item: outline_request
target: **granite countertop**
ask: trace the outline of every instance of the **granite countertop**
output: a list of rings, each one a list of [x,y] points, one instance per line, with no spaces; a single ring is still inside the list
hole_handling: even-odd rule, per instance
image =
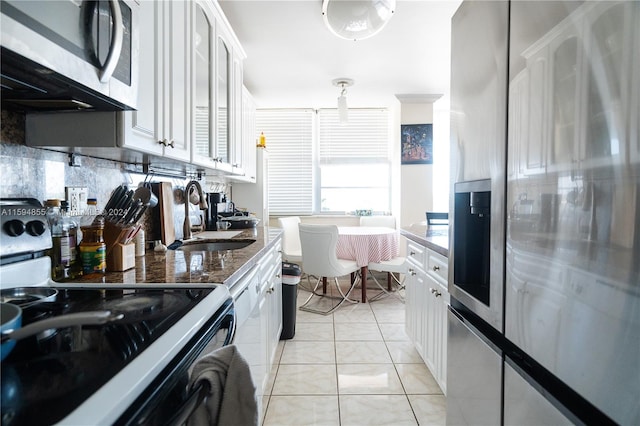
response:
[[[94,274],[75,279],[73,283],[99,283],[110,284],[161,283],[194,284],[225,284],[230,288],[261,259],[264,254],[281,238],[282,230],[278,228],[258,227],[243,230],[231,240],[254,240],[255,242],[244,248],[234,250],[218,251],[198,251],[168,250],[164,252],[156,252],[152,250],[147,250],[144,256],[136,257],[136,267],[123,272],[108,272],[103,275]],[[229,231],[223,231],[228,236]],[[196,239],[199,234],[193,234]]]
[[[444,256],[448,257],[449,251],[449,244],[448,225],[439,225],[428,227],[426,221],[423,221],[404,227],[400,230],[401,235],[430,249]]]

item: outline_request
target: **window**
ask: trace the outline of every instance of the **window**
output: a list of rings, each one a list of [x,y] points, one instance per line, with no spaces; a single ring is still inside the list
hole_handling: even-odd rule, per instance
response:
[[[269,208],[273,215],[298,215],[320,213],[340,213],[351,212],[357,209],[369,209],[379,212],[386,212],[390,210],[391,149],[388,132],[388,112],[384,109],[349,109],[349,124],[345,126],[340,125],[337,110],[333,109],[315,110],[257,110],[257,128],[266,134],[269,153]]]
[[[266,145],[269,152],[268,173],[269,209],[271,215],[305,215],[313,213],[313,167],[312,154],[313,118],[315,114],[312,109],[306,110],[256,110],[256,128],[258,132],[263,132],[266,137]]]
[[[337,109],[323,109],[318,112],[319,125],[318,130],[319,159],[318,163],[319,175],[318,196],[320,212],[349,212],[359,209],[370,209],[374,211],[383,212],[390,210],[390,159],[387,116],[387,110],[357,109],[349,109],[349,125],[340,126]]]

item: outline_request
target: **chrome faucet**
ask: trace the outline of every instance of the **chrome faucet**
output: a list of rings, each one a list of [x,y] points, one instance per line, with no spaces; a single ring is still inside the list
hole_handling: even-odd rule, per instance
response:
[[[185,217],[183,227],[183,240],[190,239],[192,238],[191,225],[189,215],[190,193],[192,186],[196,188],[199,198],[199,209],[204,210],[208,209],[206,198],[198,181],[192,180],[186,185],[184,190],[185,212]]]

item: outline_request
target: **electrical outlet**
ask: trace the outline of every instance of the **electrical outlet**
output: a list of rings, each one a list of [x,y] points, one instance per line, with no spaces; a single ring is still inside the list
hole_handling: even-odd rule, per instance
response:
[[[68,203],[70,213],[75,214],[82,214],[82,211],[86,208],[86,204],[88,196],[88,187],[65,187],[66,199]]]

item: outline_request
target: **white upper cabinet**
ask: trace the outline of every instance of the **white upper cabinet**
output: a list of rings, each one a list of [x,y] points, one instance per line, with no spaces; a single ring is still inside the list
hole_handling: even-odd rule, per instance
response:
[[[246,182],[256,183],[257,174],[256,131],[256,106],[252,96],[244,86],[242,92],[242,132],[243,160],[244,178]]]
[[[122,147],[189,162],[191,146],[190,127],[191,107],[190,75],[191,65],[189,60],[190,42],[190,10],[193,4],[189,2],[142,2],[140,17],[140,80],[138,99],[138,111],[125,113],[125,135]]]
[[[192,151],[194,161],[205,166],[213,166],[211,162],[215,156],[213,144],[216,126],[213,104],[215,93],[211,70],[214,63],[215,45],[214,47],[215,23],[211,16],[201,4],[195,3],[195,27],[193,33],[194,40],[193,47],[194,74],[193,81],[194,96],[193,138]]]
[[[217,59],[215,68],[217,88],[216,93],[216,105],[217,131],[215,144],[216,162],[221,163],[218,167],[223,167],[230,170],[231,122],[230,118],[232,109],[231,95],[231,69],[230,65],[231,61],[231,50],[220,31],[216,36],[217,52]]]
[[[194,41],[194,117],[193,148],[192,163],[210,169],[221,171],[229,175],[242,173],[242,148],[235,145],[241,138],[240,119],[241,109],[242,65],[245,55],[217,3],[206,1],[196,3]]]

